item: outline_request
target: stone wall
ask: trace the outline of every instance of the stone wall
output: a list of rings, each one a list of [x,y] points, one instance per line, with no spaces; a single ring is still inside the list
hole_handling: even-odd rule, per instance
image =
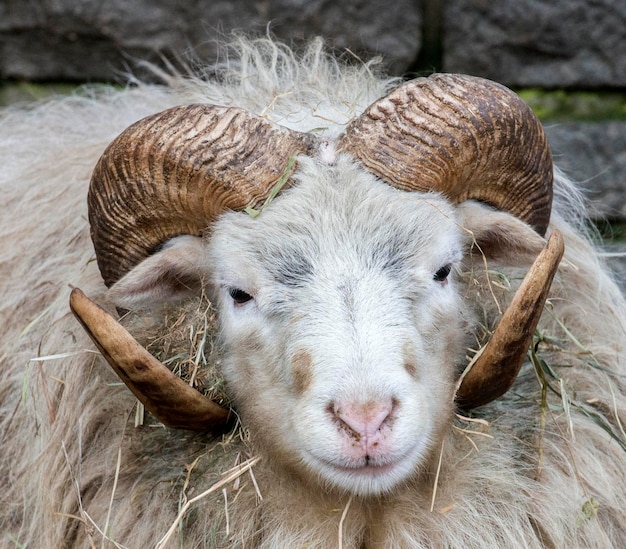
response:
[[[55,81],[119,81],[137,59],[184,58],[191,50],[198,59],[209,63],[215,59],[216,44],[233,30],[264,34],[268,25],[278,38],[295,41],[322,34],[338,51],[347,49],[361,57],[382,54],[392,74],[422,74],[436,70],[467,73],[487,77],[518,89],[532,87],[573,90],[612,91],[622,95],[621,109],[612,119],[596,121],[593,114],[582,121],[545,121],[558,163],[579,180],[584,181],[598,214],[624,223],[626,216],[626,0],[341,0],[0,0],[0,80]]]
[[[514,87],[585,88],[626,88],[626,2],[620,0],[393,0],[241,0],[1,0],[0,5],[0,77],[33,80],[117,80],[134,58],[157,60],[160,55],[180,56],[191,50],[208,63],[215,57],[215,42],[233,30],[263,33],[269,24],[273,33],[281,39],[299,39],[322,34],[337,48],[348,48],[360,55],[382,54],[393,72],[399,73],[429,67],[484,76]]]
[[[411,0],[395,0],[391,10],[387,0],[202,0],[1,0],[0,5],[0,78],[22,78],[30,80],[117,80],[134,59],[158,60],[160,55],[184,57],[191,49],[202,60],[209,62],[215,58],[215,43],[233,30],[264,33],[269,23],[276,36],[284,40],[297,39],[320,34],[329,38],[337,48],[349,48],[360,54],[379,52],[387,58],[393,71],[400,72],[409,67],[418,54],[421,43],[421,12],[419,3]]]
[[[524,87],[533,86],[557,88],[626,88],[626,1],[618,0],[448,0],[445,11],[444,68],[449,71],[467,71],[496,80],[511,86]]]

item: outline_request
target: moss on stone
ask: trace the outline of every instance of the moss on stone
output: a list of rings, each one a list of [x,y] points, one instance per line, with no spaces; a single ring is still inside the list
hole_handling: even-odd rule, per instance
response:
[[[27,82],[0,82],[0,107],[12,104],[30,102],[40,100],[53,95],[67,95],[72,93],[79,87],[75,84],[63,83],[54,83],[38,84]]]
[[[590,121],[617,120],[626,120],[626,93],[609,92],[576,91],[554,90],[544,90],[536,88],[521,89],[517,92],[526,103],[530,106],[540,119],[544,121],[567,120]]]

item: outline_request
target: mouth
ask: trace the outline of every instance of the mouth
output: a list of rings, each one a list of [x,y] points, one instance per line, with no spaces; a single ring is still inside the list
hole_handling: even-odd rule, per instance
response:
[[[390,491],[414,472],[414,466],[410,456],[395,456],[392,458],[388,457],[384,460],[364,458],[354,462],[348,462],[340,460],[322,460],[318,463],[322,466],[323,474],[332,484],[355,494],[366,496],[373,496]]]
[[[372,477],[384,475],[393,471],[403,459],[391,462],[383,462],[372,460],[367,457],[354,464],[345,465],[329,462],[326,463],[327,466],[335,470],[344,474]]]
[[[329,488],[333,487],[359,496],[376,496],[389,492],[420,473],[426,463],[431,447],[429,433],[417,429],[400,437],[390,437],[379,444],[366,445],[348,444],[344,438],[329,439],[325,438],[323,443],[317,438],[308,441],[300,451],[300,458],[310,472]]]

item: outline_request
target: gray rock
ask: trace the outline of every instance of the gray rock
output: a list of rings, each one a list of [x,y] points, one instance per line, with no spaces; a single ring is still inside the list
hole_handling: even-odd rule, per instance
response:
[[[393,72],[405,71],[418,54],[421,41],[421,13],[419,1],[397,0],[391,10],[385,0],[346,0],[340,3],[323,0],[233,0],[190,0],[182,3],[164,0],[3,0],[0,4],[0,77],[33,80],[116,80],[131,67],[136,59],[158,61],[163,54],[169,57],[182,56],[191,51],[205,64],[215,60],[217,43],[233,30],[264,34],[268,25],[277,37],[285,40],[305,38],[322,34],[337,48],[348,48],[356,54],[369,57],[375,54],[382,54]]]
[[[341,50],[347,48],[366,59],[375,54],[382,56],[390,72],[394,74],[400,74],[406,71],[416,58],[420,50],[422,35],[421,0],[395,0],[391,7],[387,0],[347,0],[342,1],[322,0],[274,0],[267,2],[268,8],[266,19],[272,21],[272,27],[280,37],[300,39],[316,35],[320,35],[330,39],[333,46]]]
[[[626,121],[607,121],[605,122],[567,122],[546,124],[546,132],[552,148],[555,162],[570,176],[581,183],[591,203],[595,217],[626,220]]]
[[[626,87],[626,2],[622,0],[502,0],[495,1],[477,0],[448,0],[445,8],[444,70],[452,72],[465,72],[493,79],[510,86],[571,87]]]

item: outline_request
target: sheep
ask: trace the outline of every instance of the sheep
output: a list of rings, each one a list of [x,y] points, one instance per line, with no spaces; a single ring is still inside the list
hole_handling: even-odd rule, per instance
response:
[[[495,144],[489,155],[503,154],[498,170],[515,162],[553,182],[553,190],[540,190],[536,204],[492,207],[490,197],[452,198],[444,191],[415,190],[412,182],[435,172],[428,152],[411,168],[406,141],[383,133],[373,147],[365,143],[404,93],[418,95],[412,84],[378,75],[375,63],[347,63],[327,55],[320,40],[298,54],[272,40],[236,40],[224,63],[190,78],[158,72],[164,85],[134,84],[125,89],[88,88],[80,95],[2,112],[2,298],[0,308],[4,330],[0,360],[1,481],[0,530],[5,544],[19,547],[150,546],[291,548],[296,547],[623,547],[626,542],[625,394],[626,356],[626,304],[589,237],[582,198],[573,183],[552,165],[540,127],[531,115],[520,128],[509,122],[516,139],[494,137],[506,123],[486,115]],[[135,157],[124,148],[136,144],[134,129],[159,141],[153,122],[173,121],[166,131],[194,133],[208,119],[207,156],[200,166],[217,166],[244,191],[241,204],[199,215],[186,230],[156,235],[132,227],[127,246],[118,246],[120,226],[138,215],[132,189],[108,196]],[[206,323],[215,317],[215,362],[227,385],[222,407],[174,381],[166,390],[139,376],[143,370],[167,375],[113,318],[116,309],[137,311],[127,330],[162,332],[177,312],[198,306]],[[468,388],[482,356],[500,352],[485,341],[510,333],[516,321],[527,323],[514,342],[513,374],[499,371],[476,396]],[[503,324],[527,271],[544,266],[548,252],[551,272],[530,289],[543,294],[555,277],[547,301]],[[200,432],[168,428],[148,417],[140,428],[131,424],[136,400],[95,350],[90,336],[149,410],[172,427],[193,426]],[[455,151],[443,164],[474,171],[483,157],[453,140]],[[504,100],[523,110],[511,93],[474,79],[452,78],[451,83],[495,89],[494,113]],[[289,188],[264,200],[247,195],[250,180],[275,190],[277,181]],[[174,400],[195,393],[204,419]],[[67,302],[71,287],[78,288],[109,312],[93,307],[77,289],[72,290],[73,317]],[[122,348],[141,368],[139,374],[126,372]],[[211,150],[212,132],[237,136]],[[389,147],[404,155],[398,171],[389,155]],[[265,156],[247,148],[257,134]],[[183,201],[186,190],[167,190],[171,199]],[[566,248],[556,275],[552,272],[560,257],[560,237]],[[151,155],[151,167],[167,163]],[[523,189],[536,187],[523,176]]]

